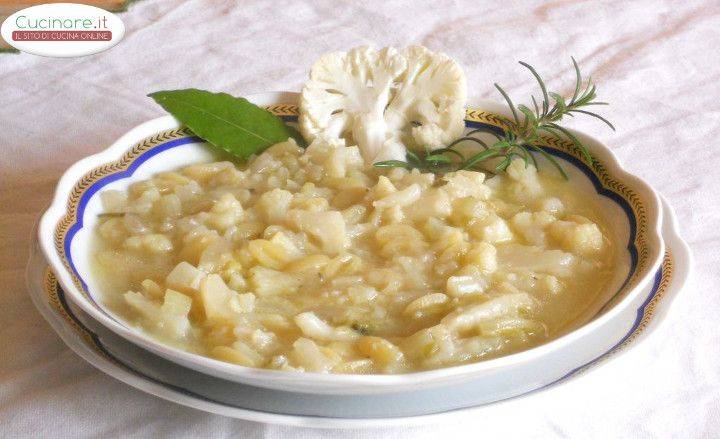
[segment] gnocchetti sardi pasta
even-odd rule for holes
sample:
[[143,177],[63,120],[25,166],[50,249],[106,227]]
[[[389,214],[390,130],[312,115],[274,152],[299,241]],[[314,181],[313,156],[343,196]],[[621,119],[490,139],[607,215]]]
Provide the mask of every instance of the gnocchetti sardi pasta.
[[464,170],[440,174],[398,168],[380,169],[365,165],[359,148],[319,136],[304,150],[291,140],[274,145],[242,166],[228,162],[201,163],[131,184],[128,190],[101,193],[105,211],[96,229],[94,263],[104,287],[104,303],[117,314],[163,342],[213,358],[249,367],[328,373],[400,373],[458,365],[516,352],[549,341],[581,315],[608,285],[616,254],[596,199],[581,193],[569,182],[515,159],[505,173],[496,175]]

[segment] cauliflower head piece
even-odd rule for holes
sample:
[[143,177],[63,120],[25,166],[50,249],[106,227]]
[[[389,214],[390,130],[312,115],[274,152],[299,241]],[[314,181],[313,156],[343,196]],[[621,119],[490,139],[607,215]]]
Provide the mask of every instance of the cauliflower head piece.
[[300,128],[304,137],[310,142],[319,136],[345,139],[350,144],[358,145],[366,165],[389,159],[404,160],[407,148],[414,149],[426,148],[437,149],[457,138],[463,134],[467,87],[464,72],[454,60],[442,53],[435,53],[422,46],[413,46],[400,50],[390,47],[377,51],[367,45],[344,52],[334,52],[323,55],[312,67],[309,79],[303,87],[300,103]]

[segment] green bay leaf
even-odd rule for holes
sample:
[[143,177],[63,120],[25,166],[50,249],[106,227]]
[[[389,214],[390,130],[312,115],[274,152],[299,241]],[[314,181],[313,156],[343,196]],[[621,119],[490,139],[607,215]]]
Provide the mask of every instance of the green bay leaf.
[[196,89],[184,89],[154,92],[148,95],[166,110],[201,138],[244,160],[254,154],[258,154],[273,144],[285,141],[292,137],[297,141],[299,145],[304,146],[304,141],[297,130],[285,124],[282,119],[243,98],[235,97],[226,93],[217,93]]

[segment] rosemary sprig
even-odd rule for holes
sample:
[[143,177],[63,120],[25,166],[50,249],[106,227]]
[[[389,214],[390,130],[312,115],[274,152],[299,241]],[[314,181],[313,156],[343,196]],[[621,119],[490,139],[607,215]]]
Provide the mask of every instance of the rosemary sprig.
[[[588,150],[577,137],[559,124],[563,117],[583,114],[596,118],[615,130],[614,126],[601,115],[583,108],[595,105],[608,105],[607,103],[596,101],[596,88],[590,77],[584,82],[577,61],[571,57],[576,77],[574,91],[572,97],[567,99],[558,93],[550,92],[539,74],[532,66],[524,62],[519,63],[530,71],[539,85],[542,94],[540,103],[532,94],[533,109],[522,104],[516,106],[506,91],[498,83],[493,84],[507,102],[512,114],[512,119],[503,117],[506,128],[503,135],[499,135],[490,128],[480,128],[473,130],[445,147],[433,151],[426,148],[424,152],[419,154],[408,151],[406,161],[392,160],[375,163],[375,167],[385,168],[398,167],[434,172],[448,172],[456,170],[477,170],[484,161],[492,159],[500,159],[493,171],[498,172],[505,171],[515,157],[523,159],[527,167],[531,162],[538,167],[534,152],[539,153],[549,161],[565,179],[569,177],[554,157],[538,146],[541,132],[570,140],[590,164],[593,160]],[[468,141],[475,142],[484,149],[480,152],[467,158],[454,148],[457,144]],[[482,132],[489,133],[496,137],[497,141],[490,146],[472,135]]]

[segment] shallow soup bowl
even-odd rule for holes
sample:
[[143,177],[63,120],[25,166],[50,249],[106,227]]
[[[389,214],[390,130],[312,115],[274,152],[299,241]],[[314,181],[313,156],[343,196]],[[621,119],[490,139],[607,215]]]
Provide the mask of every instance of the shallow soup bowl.
[[[339,375],[280,371],[250,368],[220,361],[165,345],[129,324],[108,309],[102,302],[103,283],[93,271],[91,244],[94,229],[102,209],[99,193],[108,189],[126,189],[131,183],[150,178],[157,173],[176,169],[195,163],[211,161],[216,157],[211,148],[184,128],[171,115],[146,122],[127,133],[106,150],[86,158],[73,165],[60,179],[53,202],[41,220],[38,233],[42,249],[49,264],[70,300],[106,328],[135,344],[182,366],[224,379],[255,386],[293,392],[346,395],[399,392],[472,381],[485,389],[487,402],[504,399],[552,384],[570,376],[601,358],[621,344],[637,329],[645,305],[653,293],[664,253],[664,244],[660,234],[662,212],[658,196],[645,182],[623,170],[610,150],[600,142],[581,133],[575,133],[588,148],[595,162],[589,165],[568,141],[549,138],[543,139],[543,148],[559,160],[578,189],[597,199],[618,245],[618,262],[609,286],[574,325],[549,342],[521,352],[475,363],[433,370],[394,375]],[[251,100],[291,123],[297,120],[297,93],[267,93],[251,96]],[[466,123],[468,130],[481,126],[502,130],[503,107],[495,103],[479,101],[467,110]],[[550,169],[548,162],[539,164]]]

